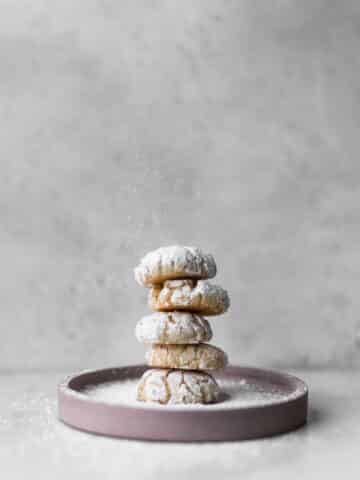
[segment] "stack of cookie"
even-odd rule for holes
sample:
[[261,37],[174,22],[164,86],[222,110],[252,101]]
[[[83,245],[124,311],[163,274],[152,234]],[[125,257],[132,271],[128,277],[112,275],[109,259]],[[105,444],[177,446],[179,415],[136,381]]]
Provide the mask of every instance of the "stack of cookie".
[[148,300],[149,306],[155,313],[144,317],[137,323],[135,333],[138,341],[152,345],[146,356],[147,362],[151,369],[146,371],[138,384],[137,400],[167,404],[208,403],[217,401],[220,391],[214,378],[205,371],[222,368],[227,364],[227,356],[222,350],[207,343],[212,337],[212,331],[209,323],[202,315],[218,315],[224,313],[230,304],[227,292],[219,286],[212,284],[207,280],[216,276],[216,265],[212,255],[204,254],[199,248],[178,246],[160,248],[147,254],[135,269],[135,278],[140,285],[150,288]]

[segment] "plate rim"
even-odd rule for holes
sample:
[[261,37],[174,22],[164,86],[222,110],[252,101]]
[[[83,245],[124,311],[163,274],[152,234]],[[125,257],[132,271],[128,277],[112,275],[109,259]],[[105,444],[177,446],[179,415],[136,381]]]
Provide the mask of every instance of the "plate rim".
[[[206,405],[204,409],[200,407],[195,409],[188,405],[161,405],[156,403],[143,405],[139,402],[139,405],[128,404],[124,403],[111,403],[94,398],[71,387],[70,383],[81,378],[89,374],[105,374],[108,372],[132,370],[144,370],[152,368],[144,364],[133,364],[129,365],[89,369],[85,369],[78,372],[67,375],[58,385],[58,403],[62,396],[71,397],[87,404],[99,405],[119,409],[121,408],[134,410],[163,412],[200,413],[198,414],[211,413],[235,412],[249,410],[270,408],[276,405],[284,405],[293,402],[302,398],[307,398],[309,393],[308,385],[301,379],[295,375],[272,369],[256,367],[248,365],[236,365],[230,364],[223,369],[215,371],[221,374],[227,371],[236,370],[246,370],[284,379],[290,384],[296,385],[297,389],[293,388],[294,392],[288,396],[272,402],[255,404],[245,406],[223,407],[222,409],[218,404],[215,411],[211,409],[211,404]],[[106,382],[99,382],[91,385],[101,384]]]

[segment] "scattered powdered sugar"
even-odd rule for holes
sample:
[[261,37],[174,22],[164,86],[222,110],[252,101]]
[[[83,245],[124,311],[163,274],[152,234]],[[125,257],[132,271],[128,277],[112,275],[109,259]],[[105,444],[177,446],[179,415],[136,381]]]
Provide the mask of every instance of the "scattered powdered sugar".
[[217,381],[223,393],[222,397],[218,403],[205,405],[198,404],[182,405],[160,405],[156,403],[148,403],[137,401],[136,396],[137,379],[122,381],[113,381],[97,385],[89,385],[80,392],[89,396],[92,400],[112,404],[122,404],[128,406],[147,408],[176,409],[212,409],[237,408],[241,408],[265,405],[282,402],[298,396],[300,392],[295,390],[288,392],[283,387],[273,384],[268,383],[266,384],[253,381],[247,378],[241,379],[221,379]]

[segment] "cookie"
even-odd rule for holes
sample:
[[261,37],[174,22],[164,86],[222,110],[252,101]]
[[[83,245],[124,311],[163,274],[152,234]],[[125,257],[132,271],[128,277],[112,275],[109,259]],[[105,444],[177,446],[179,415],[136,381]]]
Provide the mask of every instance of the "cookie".
[[202,315],[219,315],[225,312],[230,306],[230,301],[227,291],[217,285],[212,284],[206,280],[180,279],[182,280],[166,280],[162,286],[154,286],[149,290],[148,303],[151,309],[158,311],[184,310],[198,313]]
[[225,367],[227,363],[227,356],[221,349],[205,343],[201,343],[196,345],[178,345],[154,344],[145,356],[149,366],[160,368],[173,368],[195,370],[219,369]]
[[208,341],[212,338],[212,331],[209,322],[205,319],[197,315],[191,313],[174,311],[176,312],[159,312],[143,317],[137,324],[135,330],[135,334],[138,341],[143,343],[182,344],[195,344]]
[[146,402],[153,402],[163,404],[204,404],[214,402],[219,399],[220,390],[218,385],[212,376],[204,372],[198,372],[177,370],[165,369],[152,369],[145,372],[140,380],[137,389],[137,399]]
[[203,253],[199,248],[183,246],[168,246],[152,251],[145,255],[138,266],[134,269],[135,279],[140,285],[149,287],[153,285],[160,284],[169,279],[187,278],[202,279],[213,278],[216,274],[216,266],[215,261],[212,255]]

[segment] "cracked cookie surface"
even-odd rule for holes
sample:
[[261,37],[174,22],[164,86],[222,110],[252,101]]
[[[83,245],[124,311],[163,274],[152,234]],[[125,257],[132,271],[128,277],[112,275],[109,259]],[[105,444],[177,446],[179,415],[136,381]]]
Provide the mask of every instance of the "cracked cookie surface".
[[212,331],[209,322],[205,319],[197,315],[191,313],[174,311],[176,312],[157,312],[142,318],[137,324],[135,330],[136,337],[139,342],[151,344],[155,343],[168,344],[195,344],[208,341],[212,338]]
[[147,352],[146,357],[149,366],[160,368],[173,368],[193,370],[202,370],[219,369],[225,367],[227,363],[227,355],[219,348],[205,343],[201,343],[196,345],[177,345],[153,344],[149,351]]
[[216,274],[216,264],[212,255],[203,253],[199,248],[186,246],[175,246],[162,247],[156,250],[150,252],[143,257],[139,264],[134,270],[135,279],[140,285],[148,287],[154,285],[161,284],[165,281],[170,279],[187,278],[202,279],[213,278]]
[[218,285],[213,284],[206,280],[179,279],[175,280],[166,280],[163,285],[155,285],[149,290],[148,303],[151,309],[158,311],[184,310],[194,312],[203,315],[219,315],[225,312],[230,306],[230,300],[227,291]]
[[214,378],[206,372],[198,372],[177,370],[165,369],[152,369],[145,372],[139,382],[137,389],[137,399],[141,401],[158,403],[163,404],[192,404],[197,403],[202,404],[214,402],[219,398],[220,390]]

